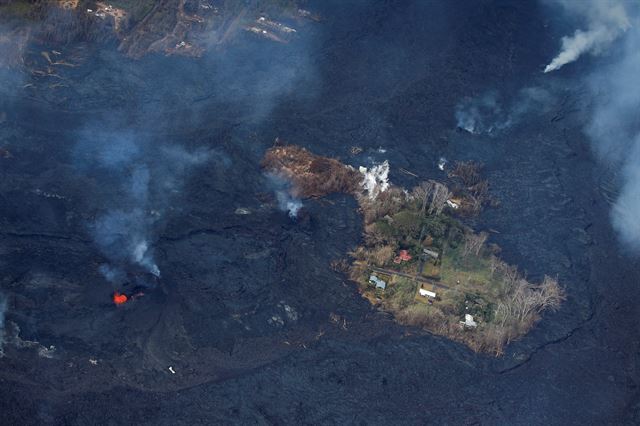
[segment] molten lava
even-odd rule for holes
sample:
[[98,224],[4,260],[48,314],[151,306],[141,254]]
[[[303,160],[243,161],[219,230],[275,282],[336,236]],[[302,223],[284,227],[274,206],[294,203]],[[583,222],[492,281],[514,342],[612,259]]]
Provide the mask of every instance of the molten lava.
[[113,295],[113,302],[117,305],[121,305],[127,302],[128,301],[128,297],[124,294],[122,294],[116,291]]

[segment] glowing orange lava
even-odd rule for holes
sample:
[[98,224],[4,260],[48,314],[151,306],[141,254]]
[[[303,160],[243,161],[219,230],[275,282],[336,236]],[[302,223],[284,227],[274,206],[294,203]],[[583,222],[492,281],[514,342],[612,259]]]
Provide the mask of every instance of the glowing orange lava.
[[127,302],[128,301],[128,297],[124,294],[122,294],[116,291],[113,295],[113,302],[117,305],[121,305]]

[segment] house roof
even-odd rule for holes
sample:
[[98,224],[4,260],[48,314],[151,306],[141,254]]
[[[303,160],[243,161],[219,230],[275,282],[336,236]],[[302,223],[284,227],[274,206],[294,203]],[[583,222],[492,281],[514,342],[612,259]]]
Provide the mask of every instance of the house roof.
[[371,275],[369,279],[369,281],[376,284],[376,288],[386,289],[386,282],[383,280],[374,275]]
[[412,259],[412,257],[407,250],[400,250],[399,253],[398,257],[402,260],[404,261],[408,261]]

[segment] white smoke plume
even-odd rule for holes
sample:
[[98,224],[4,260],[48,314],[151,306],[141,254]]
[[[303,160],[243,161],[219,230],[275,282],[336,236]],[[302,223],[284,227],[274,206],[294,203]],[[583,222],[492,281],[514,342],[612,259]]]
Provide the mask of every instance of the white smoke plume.
[[386,160],[381,164],[376,165],[368,169],[362,166],[358,169],[363,176],[363,180],[361,184],[363,188],[366,192],[369,198],[373,200],[376,199],[379,194],[385,191],[389,188],[389,183],[388,176],[390,168],[388,161]]
[[556,100],[554,95],[544,88],[538,87],[527,87],[520,90],[514,98],[508,102],[503,99],[494,91],[489,91],[476,98],[466,98],[456,106],[455,115],[457,127],[478,135],[483,134],[494,135],[519,123],[523,117],[531,113],[543,113],[549,111]]
[[547,73],[559,69],[563,66],[576,60],[585,53],[597,55],[607,48],[632,26],[628,9],[632,2],[621,0],[553,0],[552,3],[558,4],[568,13],[576,16],[586,22],[586,30],[577,29],[573,35],[563,37],[560,53],[545,67],[544,72]]
[[207,161],[213,152],[205,151],[188,152],[183,147],[150,142],[143,136],[125,132],[99,132],[93,131],[82,135],[75,154],[81,171],[106,188],[107,196],[99,203],[108,207],[88,227],[100,251],[114,264],[101,266],[100,271],[107,280],[114,282],[121,280],[125,275],[121,267],[127,264],[135,264],[159,278],[160,270],[155,260],[152,245],[158,222],[162,219],[170,203],[170,198],[180,192],[183,181],[190,169]]
[[286,191],[282,190],[277,190],[276,195],[278,200],[279,208],[284,211],[288,212],[289,216],[292,218],[297,218],[299,211],[303,206],[302,201],[293,197]]
[[278,208],[283,211],[288,213],[289,217],[293,219],[297,218],[299,212],[303,205],[302,200],[294,196],[291,184],[288,180],[278,175],[271,173],[266,173],[268,184],[275,193],[278,204]]
[[620,56],[599,67],[588,79],[594,105],[593,114],[586,131],[593,145],[594,151],[601,160],[620,169],[621,173],[621,189],[611,212],[612,224],[624,246],[636,254],[640,254],[640,119],[640,104],[640,29],[632,28],[621,40],[622,47]]
[[458,127],[474,134],[491,133],[495,131],[509,126],[510,122],[509,118],[504,112],[495,92],[488,92],[477,98],[469,98],[460,103],[456,106],[455,115]]

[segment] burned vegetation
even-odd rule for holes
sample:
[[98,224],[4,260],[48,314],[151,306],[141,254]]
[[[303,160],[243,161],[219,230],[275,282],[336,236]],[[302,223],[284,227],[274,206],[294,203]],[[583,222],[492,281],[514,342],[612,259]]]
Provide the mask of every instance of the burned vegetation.
[[364,243],[351,253],[352,263],[348,267],[341,261],[339,270],[345,271],[358,286],[361,294],[373,304],[393,314],[399,323],[418,327],[466,344],[475,351],[501,355],[505,345],[527,333],[547,310],[557,310],[566,296],[555,278],[545,276],[541,283],[530,283],[517,268],[499,260],[500,247],[488,242],[490,236],[485,232],[477,233],[461,222],[459,216],[478,214],[483,206],[497,203],[489,194],[488,181],[481,179],[481,165],[473,162],[456,163],[445,182],[430,180],[421,183],[409,191],[382,181],[375,191],[365,184],[366,169],[359,171],[334,159],[317,156],[300,147],[292,146],[277,146],[267,151],[262,163],[264,169],[290,181],[293,195],[300,197],[320,197],[336,191],[351,194],[357,199],[364,221]]
[[[250,2],[242,2],[227,0],[116,0],[110,1],[78,0],[18,0],[0,3],[0,23],[7,25],[17,34],[30,38],[33,42],[65,44],[73,42],[90,42],[117,43],[119,51],[132,58],[140,58],[151,53],[197,57],[201,56],[205,51],[230,42],[240,34],[250,34],[270,42],[287,43],[295,37],[299,27],[307,22],[318,21],[319,17],[312,12],[299,8],[297,0],[258,0]],[[4,37],[0,33],[0,49]]]
[[360,183],[362,179],[360,173],[353,168],[345,165],[337,160],[315,155],[301,147],[290,145],[277,146],[267,151],[262,161],[262,166],[265,171],[272,173],[292,183],[292,196],[305,198],[320,197],[333,193],[345,193],[355,195],[361,188]]

